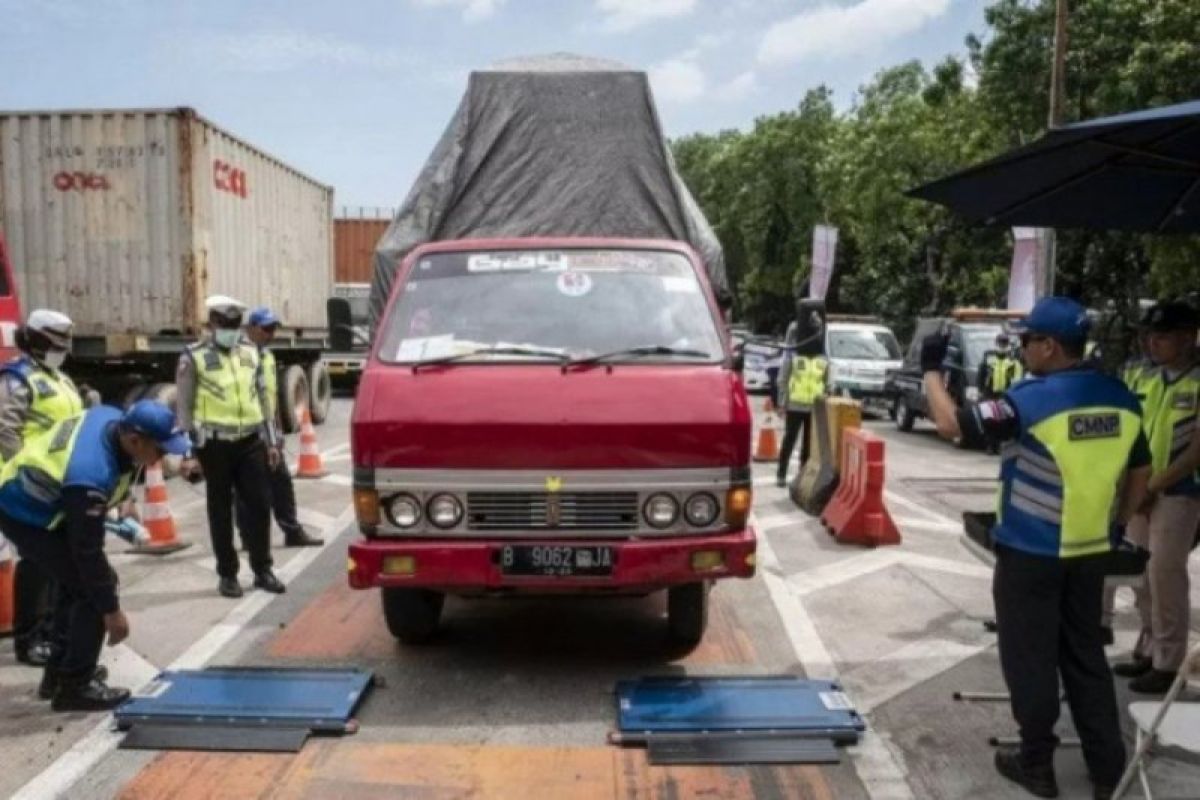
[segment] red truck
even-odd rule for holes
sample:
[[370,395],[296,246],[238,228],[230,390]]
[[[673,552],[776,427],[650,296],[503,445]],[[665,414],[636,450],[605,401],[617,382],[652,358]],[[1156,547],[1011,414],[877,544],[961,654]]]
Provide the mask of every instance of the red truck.
[[390,632],[406,644],[427,640],[437,629],[445,595],[574,594],[642,594],[667,589],[669,635],[682,644],[698,643],[706,627],[709,590],[716,579],[754,575],[756,538],[751,524],[751,411],[703,262],[689,246],[673,241],[570,238],[444,241],[418,247],[405,258],[398,271],[359,389],[352,420],[355,509],[362,538],[350,545],[349,583],[355,589],[381,588],[384,613]]
[[0,232],[0,364],[6,362],[17,355],[15,339],[16,330],[21,324],[21,311],[16,288],[13,280],[12,267],[8,257],[4,236]]

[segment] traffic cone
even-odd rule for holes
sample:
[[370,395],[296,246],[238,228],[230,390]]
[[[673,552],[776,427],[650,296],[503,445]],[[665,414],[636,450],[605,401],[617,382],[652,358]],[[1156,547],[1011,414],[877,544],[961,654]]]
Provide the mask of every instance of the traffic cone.
[[778,460],[779,454],[779,448],[776,430],[775,413],[768,413],[760,430],[755,451],[752,459],[757,462],[773,462]]
[[763,409],[764,413],[770,415],[776,413],[776,408],[773,397],[769,395],[765,400]]
[[318,443],[316,432],[307,406],[302,406],[301,413],[300,452],[294,478],[311,479],[321,478],[329,474],[324,466]]
[[174,519],[170,510],[161,461],[156,463],[146,469],[144,499],[141,510],[142,522],[149,534],[149,540],[133,548],[131,552],[142,554],[163,555],[179,551],[192,545],[179,539]]
[[0,547],[0,556],[4,556],[4,560],[0,562],[0,636],[6,636],[12,633],[14,622],[14,584],[15,562],[11,552],[11,546],[4,542]]

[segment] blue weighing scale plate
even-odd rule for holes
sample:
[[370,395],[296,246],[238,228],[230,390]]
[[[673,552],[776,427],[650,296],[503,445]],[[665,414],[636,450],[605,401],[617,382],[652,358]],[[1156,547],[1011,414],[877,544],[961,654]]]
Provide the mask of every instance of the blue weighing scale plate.
[[651,678],[618,682],[616,689],[618,709],[618,728],[622,734],[705,733],[771,731],[794,731],[856,739],[866,725],[836,682],[789,677],[686,678]]
[[114,712],[118,727],[125,729],[139,723],[262,727],[292,727],[323,731],[344,731],[354,710],[372,681],[372,673],[360,669],[228,668],[198,670],[165,671]]

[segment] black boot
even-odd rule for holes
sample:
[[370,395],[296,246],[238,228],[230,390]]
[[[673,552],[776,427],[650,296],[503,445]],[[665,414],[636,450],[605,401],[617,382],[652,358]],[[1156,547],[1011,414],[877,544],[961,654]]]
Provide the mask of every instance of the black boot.
[[1058,798],[1059,791],[1052,764],[1037,767],[1027,766],[1022,763],[1019,751],[1014,748],[1001,748],[995,752],[995,767],[1000,775],[1017,784],[1036,796],[1046,798]]
[[[52,667],[47,665],[38,688],[37,694],[40,700],[50,700],[54,697],[59,685],[59,676],[57,671]],[[102,665],[98,665],[94,673],[94,677],[101,681],[107,681],[109,674],[106,666]]]
[[286,592],[286,587],[270,570],[266,570],[256,574],[253,583],[254,587],[272,593],[281,594]]
[[1135,654],[1130,661],[1114,665],[1112,669],[1113,673],[1119,677],[1136,678],[1146,674],[1152,670],[1153,666],[1151,658],[1145,657]]
[[324,543],[324,539],[310,535],[302,525],[298,525],[293,529],[285,529],[284,547],[308,547],[319,546]]
[[65,676],[60,676],[58,687],[51,702],[52,709],[57,712],[82,711],[107,711],[115,708],[130,698],[130,691],[124,688],[108,687],[105,682],[93,676],[86,680],[71,679]]
[[1177,676],[1175,672],[1159,670],[1151,667],[1147,672],[1131,681],[1128,686],[1131,691],[1141,694],[1165,694],[1171,687]]

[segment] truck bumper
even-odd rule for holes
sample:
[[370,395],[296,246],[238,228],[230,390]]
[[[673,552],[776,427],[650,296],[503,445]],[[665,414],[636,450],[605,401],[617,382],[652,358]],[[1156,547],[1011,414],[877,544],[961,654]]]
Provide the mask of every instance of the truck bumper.
[[[731,534],[639,541],[589,540],[491,540],[447,541],[370,539],[353,542],[349,548],[349,585],[353,588],[394,587],[417,588],[464,594],[495,592],[640,594],[678,584],[732,577],[750,578],[755,574],[756,534],[752,527]],[[514,576],[501,572],[499,553],[505,545],[529,545],[610,546],[613,550],[614,562],[611,575],[598,577]],[[385,567],[385,561],[397,557],[411,557],[411,574],[398,574]],[[693,563],[693,554],[704,553],[703,560],[712,565],[714,552],[721,554],[720,565],[697,568]]]

